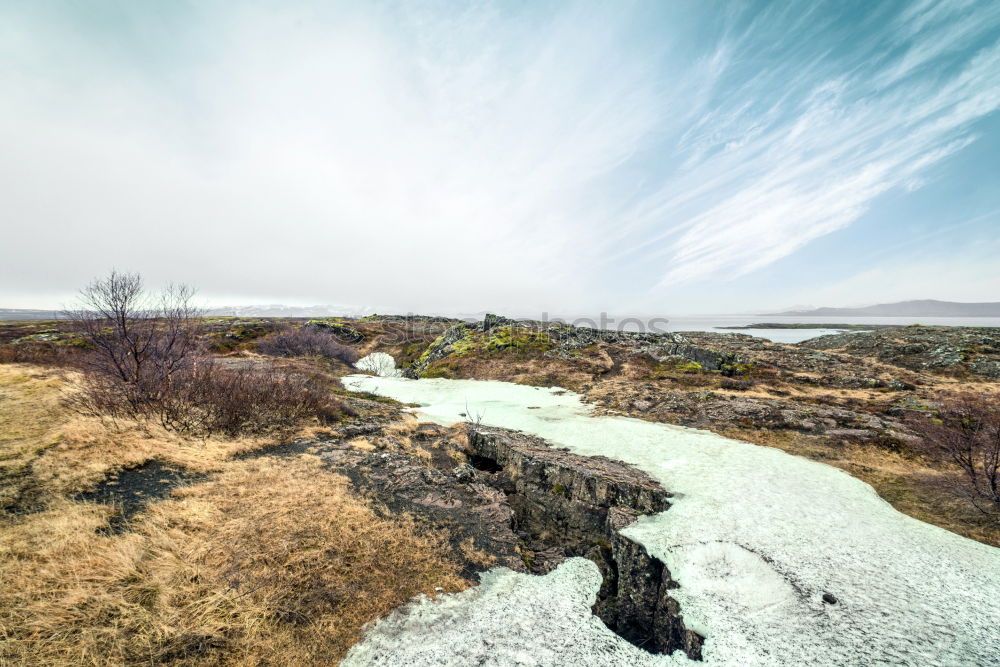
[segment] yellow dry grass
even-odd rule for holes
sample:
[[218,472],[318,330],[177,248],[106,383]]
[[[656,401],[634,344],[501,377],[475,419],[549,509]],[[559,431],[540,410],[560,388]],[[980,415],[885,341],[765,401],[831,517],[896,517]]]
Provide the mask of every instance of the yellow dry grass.
[[60,401],[69,384],[67,375],[35,367],[19,365],[0,365],[0,509],[16,501],[20,488],[20,483],[30,472],[31,463],[48,447],[59,442],[55,430],[63,417]]
[[222,463],[236,454],[264,447],[274,441],[263,438],[191,438],[169,431],[153,423],[126,421],[115,422],[71,413],[61,404],[67,394],[76,390],[80,378],[74,373],[27,365],[0,365],[0,508],[10,506],[27,487],[46,496],[75,493],[91,487],[112,471],[136,466],[153,459],[199,472],[219,471]]
[[[0,664],[125,665],[167,662],[203,665],[333,665],[360,636],[363,626],[420,593],[451,592],[468,586],[440,534],[431,534],[406,517],[382,517],[349,490],[345,479],[329,471],[315,455],[231,460],[234,454],[270,444],[265,440],[187,439],[147,424],[113,424],[72,414],[62,407],[62,399],[78,382],[74,375],[26,365],[0,365],[0,498],[8,508],[30,491],[36,513],[0,514]],[[172,497],[148,505],[120,535],[107,531],[113,508],[70,500],[74,493],[93,485],[111,471],[153,459],[214,475],[207,481],[174,490]]]
[[236,454],[264,447],[272,441],[262,438],[188,438],[149,423],[121,422],[114,424],[100,419],[73,415],[57,431],[58,441],[33,463],[33,476],[45,489],[55,493],[64,494],[87,488],[105,477],[112,470],[133,467],[154,459],[196,472],[209,472],[219,470],[224,462]]
[[127,534],[112,536],[94,532],[106,523],[107,508],[61,500],[43,513],[23,517],[0,527],[0,662],[63,665],[157,663],[263,665],[334,664],[359,637],[363,626],[419,593],[453,592],[466,586],[439,539],[419,535],[411,521],[383,519],[347,491],[344,479],[325,470],[315,456],[292,459],[265,458],[234,463],[210,481],[179,490],[173,499],[152,505]]

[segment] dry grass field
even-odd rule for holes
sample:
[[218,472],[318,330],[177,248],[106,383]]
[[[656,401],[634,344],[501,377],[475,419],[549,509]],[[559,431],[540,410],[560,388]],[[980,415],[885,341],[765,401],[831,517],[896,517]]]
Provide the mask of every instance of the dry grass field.
[[[383,518],[350,490],[345,479],[327,470],[315,456],[304,454],[280,459],[265,455],[235,460],[232,455],[269,446],[265,439],[191,440],[141,424],[111,424],[74,415],[61,408],[60,398],[73,389],[73,374],[24,365],[0,365],[0,439],[5,509],[0,522],[0,664],[177,664],[306,665],[336,662],[359,637],[363,626],[416,595],[456,591],[468,585],[448,558],[440,536],[424,534],[406,517]],[[178,488],[131,519],[124,531],[108,531],[114,508],[72,499],[76,493],[92,486],[109,472],[154,459],[212,475],[203,481]]]

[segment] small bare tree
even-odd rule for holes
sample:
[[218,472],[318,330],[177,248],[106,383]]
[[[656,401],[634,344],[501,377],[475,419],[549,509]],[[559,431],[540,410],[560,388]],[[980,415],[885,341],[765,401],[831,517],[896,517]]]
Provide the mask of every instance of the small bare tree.
[[[83,362],[84,387],[68,399],[70,406],[83,413],[101,417],[142,421],[155,420],[166,429],[195,435],[257,433],[287,428],[303,419],[311,418],[327,424],[347,414],[344,404],[334,396],[322,375],[275,368],[231,368],[214,362],[199,346],[200,314],[192,305],[193,290],[185,286],[171,286],[156,294],[146,292],[140,275],[114,272],[82,289],[79,308],[66,314],[76,325],[88,349]],[[324,350],[344,354],[355,352],[338,344],[327,334],[323,334]]]
[[83,360],[93,399],[103,395],[101,410],[114,414],[113,404],[125,409],[129,416],[134,416],[150,403],[158,401],[169,389],[176,374],[194,361],[196,349],[199,313],[192,304],[194,290],[184,285],[171,285],[157,294],[150,294],[144,289],[142,277],[136,273],[122,273],[112,270],[107,277],[94,280],[80,292],[79,307],[65,314],[72,321],[89,349]]
[[964,492],[978,509],[995,521],[1000,522],[1000,409],[988,399],[974,394],[968,393],[943,397],[935,417],[930,418],[922,416],[911,421],[916,431],[922,435],[929,453],[953,462],[961,469],[965,481]]

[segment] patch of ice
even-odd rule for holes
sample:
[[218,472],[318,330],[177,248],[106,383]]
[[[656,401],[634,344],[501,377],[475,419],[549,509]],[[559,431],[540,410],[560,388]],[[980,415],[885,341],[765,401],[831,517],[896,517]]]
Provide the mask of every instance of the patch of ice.
[[[602,580],[596,565],[584,558],[571,558],[545,576],[527,576],[501,567],[482,574],[480,585],[463,592],[433,600],[423,598],[394,612],[370,631],[362,642],[353,647],[341,667],[367,667],[373,665],[405,665],[413,667],[481,665],[488,666],[588,664],[648,667],[674,664],[668,656],[653,656],[636,648],[609,630],[590,612]],[[544,638],[544,641],[524,641],[525,637]]]
[[381,352],[374,352],[358,360],[354,365],[356,369],[372,372],[381,377],[402,377],[402,370],[397,368],[393,357],[387,353]]
[[[481,417],[482,423],[523,430],[584,455],[600,454],[631,463],[659,480],[675,497],[668,512],[642,518],[624,532],[664,561],[681,587],[673,591],[688,626],[706,636],[703,654],[706,665],[839,664],[1000,665],[1000,551],[900,514],[862,482],[837,469],[769,448],[727,439],[708,432],[620,417],[595,417],[577,395],[559,390],[490,382],[348,376],[344,385],[418,404],[421,416],[446,424],[462,421],[467,410]],[[626,643],[615,643],[598,619],[587,616],[589,604],[578,591],[594,589],[591,577],[575,565],[554,578],[497,573],[508,593],[492,597],[480,588],[402,611],[379,626],[355,649],[358,655],[377,644],[384,665],[431,664],[556,665],[665,664],[662,660],[685,661],[683,655],[652,656]],[[448,619],[447,641],[420,632],[405,620],[414,613],[427,625]],[[428,643],[438,662],[411,661],[414,644]],[[614,647],[614,653],[589,657],[593,646]],[[562,633],[571,633],[580,651],[562,642]],[[837,597],[834,605],[823,602],[825,592]]]

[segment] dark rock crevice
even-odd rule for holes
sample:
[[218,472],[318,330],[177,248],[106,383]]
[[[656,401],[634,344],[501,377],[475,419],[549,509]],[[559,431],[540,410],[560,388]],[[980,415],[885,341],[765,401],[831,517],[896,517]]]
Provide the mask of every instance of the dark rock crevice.
[[703,637],[685,627],[678,602],[668,593],[678,586],[663,563],[649,554],[643,546],[619,533],[641,515],[667,510],[670,496],[655,480],[628,465],[602,457],[583,457],[552,447],[539,439],[506,430],[469,425],[468,438],[473,457],[490,464],[479,468],[481,480],[503,491],[513,512],[512,529],[521,538],[522,556],[529,571],[540,574],[550,571],[567,557],[580,556],[594,561],[604,577],[593,612],[612,630],[634,645],[656,654],[682,650],[691,658],[700,659]]
[[620,532],[640,516],[668,510],[670,494],[645,473],[623,463],[599,456],[580,456],[519,432],[468,424],[463,437],[461,429],[422,424],[402,440],[391,428],[366,434],[369,450],[359,450],[341,438],[315,443],[317,452],[329,465],[352,481],[355,487],[373,499],[377,510],[391,515],[408,514],[432,533],[446,537],[466,577],[473,580],[478,572],[498,566],[536,574],[546,574],[570,557],[585,557],[596,564],[603,577],[592,611],[612,630],[631,643],[651,653],[670,653],[680,649],[692,658],[700,658],[703,638],[685,626],[680,607],[670,592],[678,586],[663,563]]

